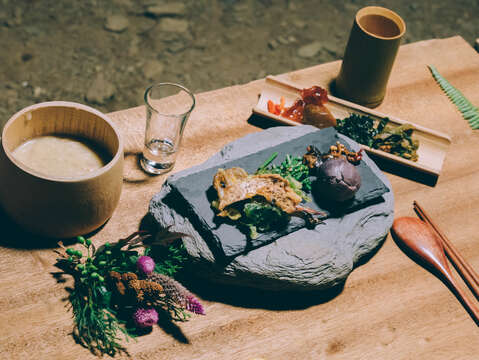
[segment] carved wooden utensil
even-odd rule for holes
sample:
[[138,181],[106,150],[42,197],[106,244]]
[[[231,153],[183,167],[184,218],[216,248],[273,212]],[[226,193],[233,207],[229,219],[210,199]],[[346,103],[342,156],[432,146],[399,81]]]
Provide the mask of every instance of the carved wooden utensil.
[[429,269],[434,269],[437,276],[442,279],[455,295],[469,313],[479,327],[479,310],[463,290],[458,284],[451,271],[448,264],[441,239],[437,236],[425,222],[419,219],[411,217],[400,217],[394,221],[392,228],[392,235],[399,246],[410,253],[420,265]]

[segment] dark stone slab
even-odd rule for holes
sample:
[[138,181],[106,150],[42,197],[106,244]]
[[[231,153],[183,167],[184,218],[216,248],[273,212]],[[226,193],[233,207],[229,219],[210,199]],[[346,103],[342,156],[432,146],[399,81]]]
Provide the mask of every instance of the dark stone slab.
[[[359,209],[341,216],[330,217],[314,229],[303,228],[281,237],[270,243],[237,256],[225,263],[222,255],[203,238],[201,230],[179,211],[172,208],[164,202],[173,190],[171,183],[181,178],[260,151],[317,131],[317,129],[310,126],[298,126],[294,127],[277,127],[249,135],[226,146],[204,163],[172,175],[150,202],[149,212],[161,228],[170,226],[171,230],[190,234],[182,240],[191,261],[192,275],[211,282],[270,290],[307,291],[328,289],[344,282],[349,274],[362,259],[367,259],[381,244],[388,233],[393,221],[394,200],[392,190],[383,194],[381,202],[372,202]],[[363,160],[372,172],[391,190],[390,183],[369,157],[365,156]],[[356,143],[350,142],[353,150],[357,151],[359,147]],[[349,141],[340,135],[340,141]]]
[[[288,154],[294,156],[302,156],[305,152],[308,145],[314,145],[323,153],[328,152],[330,146],[335,144],[339,140],[338,133],[332,128],[311,132],[293,140],[285,141],[280,144],[194,173],[167,181],[172,188],[169,195],[164,199],[164,203],[190,219],[202,236],[218,256],[224,256],[230,258],[240,255],[271,242],[281,237],[305,227],[305,220],[298,216],[292,216],[286,227],[265,233],[260,233],[256,239],[251,239],[248,235],[246,229],[239,227],[237,222],[218,217],[210,203],[217,197],[216,192],[212,185],[213,178],[219,168],[241,167],[249,173],[253,173],[275,152],[279,153],[274,163],[279,164]],[[362,185],[352,200],[342,204],[329,204],[320,198],[312,197],[312,201],[303,205],[321,211],[326,215],[320,218],[324,219],[331,217],[340,217],[347,213],[357,210],[375,201],[383,201],[381,196],[389,190],[365,162],[361,162],[357,167],[362,180]],[[349,141],[341,140],[350,148],[355,145]]]

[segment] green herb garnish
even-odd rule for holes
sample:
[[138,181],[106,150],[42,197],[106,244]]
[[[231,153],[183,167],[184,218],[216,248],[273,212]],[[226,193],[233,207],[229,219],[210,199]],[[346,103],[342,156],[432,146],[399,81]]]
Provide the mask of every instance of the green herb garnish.
[[304,193],[311,191],[311,183],[308,166],[303,163],[302,157],[296,157],[288,154],[283,162],[279,165],[271,165],[278,155],[276,151],[257,169],[256,174],[279,174],[289,182],[289,184],[294,191],[306,201],[310,201],[309,197]]
[[437,70],[434,66],[428,66],[429,70],[430,70],[433,77],[441,88],[462,114],[463,118],[468,121],[472,129],[479,129],[479,108],[475,107],[461,92],[447,81]]

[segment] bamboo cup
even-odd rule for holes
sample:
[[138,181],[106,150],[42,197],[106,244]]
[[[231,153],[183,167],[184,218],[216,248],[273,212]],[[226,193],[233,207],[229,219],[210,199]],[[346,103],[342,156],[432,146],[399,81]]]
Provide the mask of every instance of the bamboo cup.
[[337,96],[368,107],[376,107],[383,101],[386,91],[387,84],[400,43],[402,37],[406,30],[405,22],[398,14],[386,8],[373,6],[360,9],[356,15],[345,51],[341,69],[335,83],[335,91]]
[[[0,147],[0,205],[5,213],[16,223],[29,232],[49,238],[68,238],[85,234],[94,230],[106,222],[111,216],[119,201],[123,180],[123,145],[121,136],[107,116],[92,108],[81,104],[69,102],[54,101],[33,105],[22,110],[10,118],[3,129]],[[13,154],[14,149],[27,140],[42,135],[61,135],[78,137],[95,143],[107,153],[109,161],[101,168],[73,177],[56,177],[39,172],[18,160]]]

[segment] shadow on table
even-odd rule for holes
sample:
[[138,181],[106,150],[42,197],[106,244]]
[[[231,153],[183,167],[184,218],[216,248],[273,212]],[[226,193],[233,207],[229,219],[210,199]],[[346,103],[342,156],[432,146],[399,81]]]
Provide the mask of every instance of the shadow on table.
[[326,290],[305,292],[297,291],[269,291],[208,282],[203,280],[196,279],[193,281],[186,278],[185,274],[181,274],[179,280],[190,290],[203,299],[208,301],[219,302],[239,307],[250,308],[257,308],[280,311],[285,310],[299,310],[308,308],[312,306],[328,302],[333,299],[341,293],[344,287],[344,283],[341,283],[336,286]]
[[[225,283],[221,284],[211,282],[191,276],[195,274],[195,269],[189,269],[187,268],[179,274],[179,281],[183,283],[187,288],[205,300],[209,301],[220,302],[235,306],[249,308],[261,308],[269,310],[298,310],[305,309],[312,306],[328,302],[333,299],[341,293],[344,287],[344,282],[325,290],[309,291],[300,291],[296,290],[284,291],[269,291],[244,287],[229,285]],[[386,238],[385,236],[377,247],[366,255],[360,258],[354,266],[353,270],[369,261],[379,250],[382,246]]]
[[375,154],[368,154],[369,156],[376,164],[382,171],[401,177],[426,185],[433,187],[437,184],[438,176],[433,175],[422,172],[397,163],[392,162],[374,155]]
[[57,240],[38,236],[27,232],[18,225],[13,222],[4,211],[0,209],[0,227],[2,230],[0,237],[0,246],[30,250],[37,249],[45,249],[57,247]]
[[[44,237],[37,235],[28,232],[12,221],[4,211],[0,208],[0,227],[1,231],[0,238],[0,246],[11,248],[30,250],[41,249],[50,249],[58,247],[58,243],[59,239]],[[67,246],[77,242],[75,238],[69,239],[61,239],[64,245]],[[91,237],[103,228],[104,224],[101,227],[88,234],[84,235],[86,237]],[[57,225],[61,227],[61,224]]]
[[288,126],[290,125],[281,124],[274,120],[254,114],[252,114],[247,120],[249,124],[258,127],[262,129],[265,129],[273,127],[284,126]]

